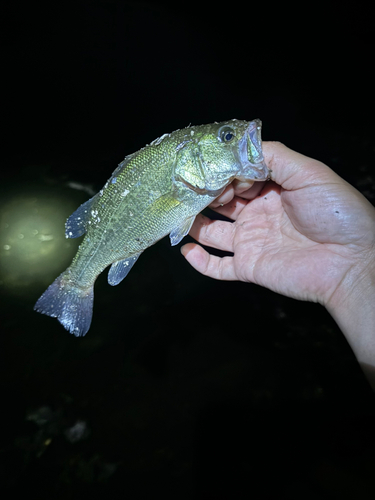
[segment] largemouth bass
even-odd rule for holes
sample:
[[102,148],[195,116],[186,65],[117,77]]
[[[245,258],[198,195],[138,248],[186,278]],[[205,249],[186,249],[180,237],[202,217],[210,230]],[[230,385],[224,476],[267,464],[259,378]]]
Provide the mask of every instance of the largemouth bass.
[[92,319],[94,283],[98,275],[109,265],[108,281],[109,285],[117,285],[124,279],[143,251],[168,234],[172,245],[177,245],[189,231],[197,214],[218,197],[233,179],[262,181],[268,179],[268,170],[263,157],[261,143],[261,120],[249,121],[234,120],[198,126],[191,126],[162,136],[140,150],[126,157],[118,166],[104,186],[96,195],[82,205],[66,220],[66,238],[85,236],[71,264],[49,287],[38,300],[34,308],[38,312],[57,318],[66,329],[76,336],[86,335]]

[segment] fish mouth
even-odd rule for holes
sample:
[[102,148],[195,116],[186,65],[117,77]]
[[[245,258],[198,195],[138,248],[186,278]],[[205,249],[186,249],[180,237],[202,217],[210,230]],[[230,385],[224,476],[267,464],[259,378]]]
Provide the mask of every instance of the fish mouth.
[[263,181],[269,179],[269,171],[265,162],[262,150],[261,133],[262,124],[261,120],[257,119],[250,123],[239,143],[239,157],[242,168],[240,174],[236,176],[237,179],[242,180],[248,180]]

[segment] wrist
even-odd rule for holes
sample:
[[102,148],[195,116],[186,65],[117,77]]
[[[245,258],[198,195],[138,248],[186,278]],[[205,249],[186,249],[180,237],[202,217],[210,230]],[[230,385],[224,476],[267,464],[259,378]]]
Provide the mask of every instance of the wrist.
[[375,391],[375,278],[375,255],[373,254],[369,259],[360,266],[355,266],[347,272],[340,285],[326,305],[328,311],[341,329]]

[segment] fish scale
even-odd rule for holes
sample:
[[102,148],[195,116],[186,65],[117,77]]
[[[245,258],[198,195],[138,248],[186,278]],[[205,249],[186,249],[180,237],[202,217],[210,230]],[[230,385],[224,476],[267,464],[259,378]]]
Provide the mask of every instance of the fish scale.
[[197,214],[215,199],[233,179],[262,181],[268,179],[268,170],[263,158],[261,146],[261,120],[245,121],[236,119],[223,122],[185,128],[162,136],[140,150],[126,157],[119,165],[99,192],[75,211],[68,219],[66,225],[66,237],[73,238],[85,235],[83,240],[70,266],[53,282],[36,303],[35,310],[58,319],[65,328],[76,336],[85,335],[90,327],[93,307],[93,289],[96,278],[109,264],[108,282],[115,286],[125,278],[141,253],[169,233],[172,246],[178,244],[188,232]]

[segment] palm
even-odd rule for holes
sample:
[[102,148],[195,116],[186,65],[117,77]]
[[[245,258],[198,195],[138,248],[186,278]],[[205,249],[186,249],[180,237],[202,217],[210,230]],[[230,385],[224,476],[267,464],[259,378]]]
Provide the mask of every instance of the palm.
[[[267,186],[259,197],[247,203],[236,219],[233,237],[233,266],[237,279],[258,283],[280,293],[297,298],[316,301],[331,294],[350,265],[350,251],[345,245],[349,243],[338,229],[340,225],[340,209],[336,210],[334,206],[325,204],[320,195],[320,206],[316,207],[317,191],[324,189],[320,186],[306,187],[302,200],[299,191],[284,191],[274,184]],[[346,235],[349,240],[351,235]]]
[[[370,234],[369,227],[374,225],[374,214],[369,212],[369,218],[363,216],[365,199],[353,188],[330,171],[326,180],[319,170],[319,180],[312,178],[299,189],[285,190],[273,182],[265,184],[259,196],[249,200],[235,196],[230,203],[215,209],[220,213],[230,218],[235,222],[214,221],[199,215],[190,234],[202,244],[234,253],[233,257],[220,258],[209,255],[201,249],[199,257],[196,247],[193,265],[200,271],[214,278],[247,281],[256,283],[288,296],[304,300],[327,302],[349,269],[356,264],[371,246],[372,240],[367,241],[363,234]],[[253,197],[250,190],[240,196]]]

